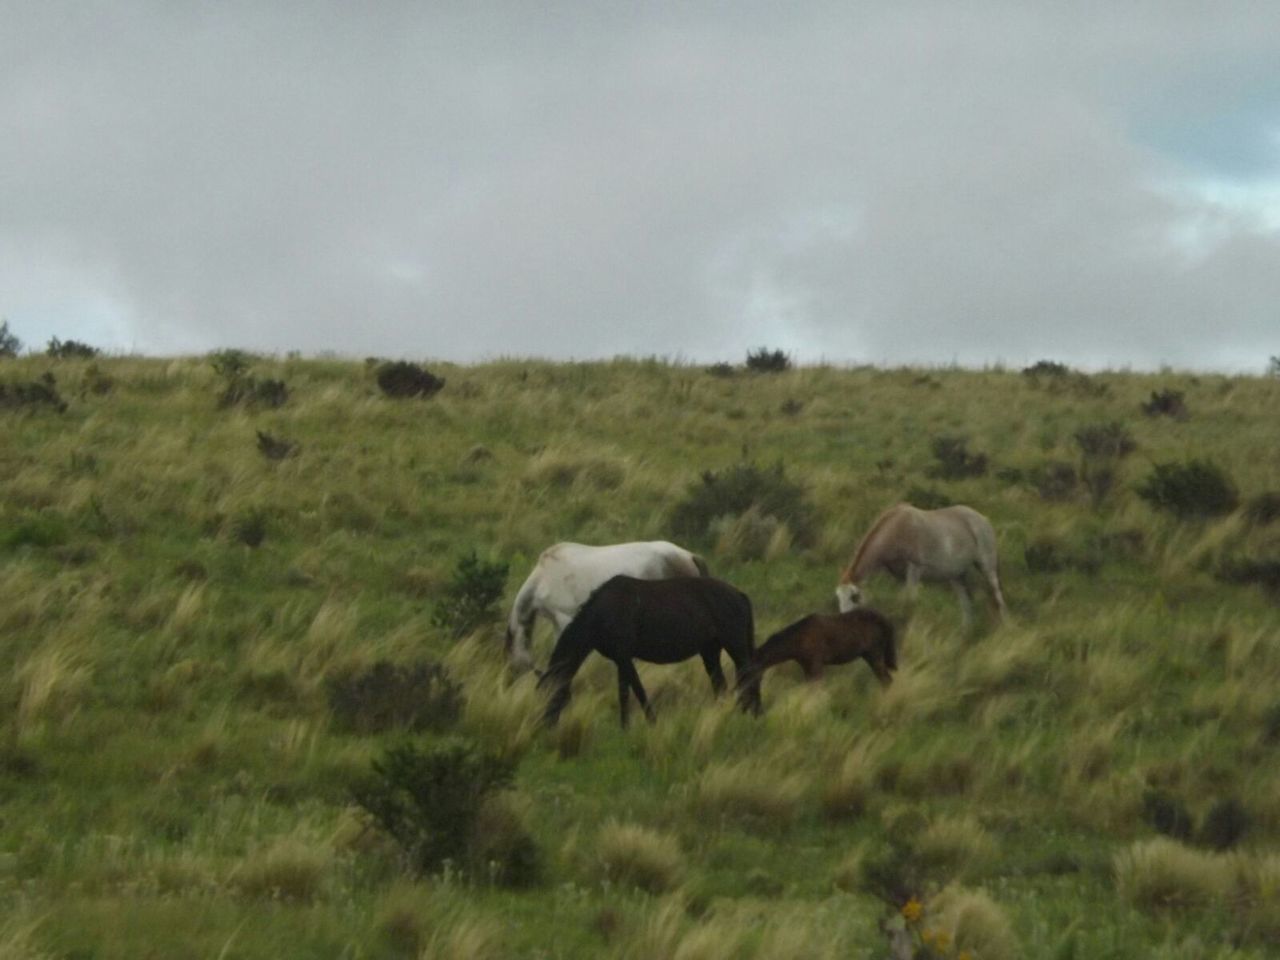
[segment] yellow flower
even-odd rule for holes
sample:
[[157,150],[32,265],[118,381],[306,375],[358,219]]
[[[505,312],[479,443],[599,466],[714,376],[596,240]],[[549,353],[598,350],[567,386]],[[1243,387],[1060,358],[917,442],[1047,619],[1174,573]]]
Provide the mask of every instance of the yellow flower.
[[941,930],[933,933],[933,943],[937,950],[944,952],[950,947],[950,937],[946,932]]
[[902,916],[909,922],[914,922],[919,919],[923,911],[923,907],[920,901],[913,896],[901,909]]

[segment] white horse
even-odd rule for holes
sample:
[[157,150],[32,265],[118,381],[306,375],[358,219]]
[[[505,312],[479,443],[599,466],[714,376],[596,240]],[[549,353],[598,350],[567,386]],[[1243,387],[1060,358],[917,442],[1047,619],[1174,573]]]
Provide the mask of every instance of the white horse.
[[531,642],[536,618],[539,614],[550,623],[557,637],[572,620],[580,608],[597,588],[615,575],[624,574],[640,579],[653,580],[684,576],[695,577],[708,575],[707,563],[699,556],[666,540],[593,546],[569,542],[558,543],[544,550],[516,596],[510,615],[506,635],[506,650],[513,669],[518,673],[533,668]]
[[965,574],[975,567],[984,578],[999,614],[1003,618],[1006,608],[999,581],[995,533],[988,519],[970,507],[959,505],[933,510],[922,510],[905,503],[899,503],[881,514],[859,545],[853,559],[842,573],[835,591],[840,610],[848,611],[865,602],[864,580],[881,569],[906,584],[907,593],[913,598],[921,581],[950,582],[961,606],[964,625],[969,625],[971,618],[971,593]]

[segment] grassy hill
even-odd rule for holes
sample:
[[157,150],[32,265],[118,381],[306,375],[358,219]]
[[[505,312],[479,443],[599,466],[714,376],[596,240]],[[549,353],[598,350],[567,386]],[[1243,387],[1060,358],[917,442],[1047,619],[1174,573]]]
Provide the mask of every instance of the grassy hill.
[[[887,957],[889,921],[925,956],[1264,958],[1280,945],[1280,633],[1275,598],[1280,380],[1209,375],[828,368],[752,373],[643,360],[560,364],[518,360],[432,369],[447,385],[429,400],[384,397],[369,363],[254,357],[236,379],[206,359],[0,359],[0,647],[5,668],[0,735],[0,957]],[[766,674],[761,719],[714,702],[700,664],[640,668],[659,717],[619,730],[612,667],[589,661],[557,730],[540,730],[533,678],[510,682],[502,660],[502,615],[542,547],[560,540],[678,539],[753,598],[759,639],[808,612],[833,609],[836,577],[874,516],[899,499],[972,504],[995,524],[1011,620],[962,632],[951,591],[927,586],[910,606],[890,580],[870,583],[871,601],[900,625],[902,670],[883,692],[863,664],[833,669],[813,686],[792,666]],[[541,870],[523,887],[498,882],[498,868],[419,875],[352,798],[394,744],[430,745],[457,737],[515,765],[511,788],[484,805],[485,833],[531,843]],[[456,715],[419,734],[384,727],[374,710],[417,688],[376,685],[378,663],[417,667],[441,662],[461,696]],[[456,639],[444,605],[464,557],[507,568],[503,598],[476,630]],[[719,513],[731,482],[785,505]],[[369,696],[343,715],[339,683],[363,681]],[[259,433],[287,445],[266,456]]]

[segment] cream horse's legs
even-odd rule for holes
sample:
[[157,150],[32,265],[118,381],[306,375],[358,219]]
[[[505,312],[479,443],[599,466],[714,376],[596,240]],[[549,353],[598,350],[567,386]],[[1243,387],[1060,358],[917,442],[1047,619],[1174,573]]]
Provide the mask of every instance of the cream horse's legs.
[[972,600],[970,590],[965,579],[962,577],[951,581],[952,586],[961,608],[962,618],[962,626],[967,630],[972,624]]

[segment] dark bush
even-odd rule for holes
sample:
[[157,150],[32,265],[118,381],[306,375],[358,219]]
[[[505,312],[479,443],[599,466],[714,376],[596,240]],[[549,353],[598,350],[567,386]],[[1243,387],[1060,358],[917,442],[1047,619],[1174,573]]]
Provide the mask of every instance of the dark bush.
[[749,351],[746,360],[746,369],[753,372],[774,373],[783,372],[791,368],[792,362],[790,356],[780,349],[771,351],[762,347],[756,351]]
[[906,502],[921,509],[932,510],[955,505],[956,501],[945,493],[934,488],[925,487],[914,485],[907,490],[902,499]]
[[1201,844],[1220,851],[1231,849],[1238,844],[1250,827],[1251,822],[1247,811],[1241,803],[1234,798],[1227,798],[1214,803],[1207,812],[1201,824],[1198,839]]
[[1261,494],[1249,500],[1246,504],[1244,510],[1244,516],[1251,525],[1262,526],[1269,524],[1280,518],[1280,492],[1270,491]]
[[114,379],[102,372],[96,363],[91,363],[85,368],[79,391],[82,400],[88,394],[103,396],[109,393],[114,389],[115,383]]
[[1096,545],[1088,545],[1082,548],[1069,545],[1050,537],[1039,537],[1028,544],[1024,549],[1024,559],[1029,571],[1038,573],[1053,572],[1074,569],[1091,576],[1097,573],[1101,568],[1103,559]]
[[250,357],[246,352],[236,349],[226,349],[209,355],[210,364],[217,375],[228,381],[237,380],[247,375],[251,364]]
[[803,411],[805,404],[803,401],[799,401],[793,398],[789,398],[780,405],[779,410],[783,415],[791,417],[797,416]]
[[1216,577],[1225,582],[1241,584],[1254,584],[1273,594],[1280,596],[1280,560],[1237,558],[1223,561],[1216,572]]
[[1266,376],[1273,378],[1280,378],[1280,355],[1272,355],[1269,359]]
[[929,476],[942,479],[958,479],[981,476],[987,472],[988,460],[986,453],[971,454],[967,448],[967,438],[960,436],[950,436],[944,435],[933,438],[931,445],[936,464],[927,471]]
[[1150,400],[1141,405],[1143,412],[1149,416],[1166,416],[1179,420],[1186,420],[1189,415],[1182,392],[1166,389],[1152,392]]
[[1172,794],[1164,790],[1152,788],[1146,791],[1143,797],[1144,818],[1156,831],[1179,840],[1189,840],[1192,833],[1192,819],[1184,803]]
[[1030,477],[1040,497],[1050,501],[1063,501],[1069,499],[1075,492],[1078,481],[1075,469],[1071,464],[1060,461],[1048,461],[1034,468]]
[[445,628],[453,638],[461,637],[497,616],[495,605],[504,592],[509,564],[483,561],[473,551],[458,561],[444,597],[436,605],[432,615],[432,625]]
[[477,827],[486,799],[510,785],[514,777],[515,761],[482,751],[469,741],[453,737],[423,748],[408,742],[391,747],[373,764],[372,775],[354,784],[351,791],[355,803],[398,844],[411,871],[425,876],[439,871],[448,865],[482,879],[488,871],[484,857],[493,851],[483,850]]
[[273,379],[261,379],[250,375],[251,357],[243,351],[231,349],[217,352],[210,356],[210,363],[216,373],[223,378],[225,386],[218,399],[219,408],[241,405],[272,408],[282,407],[288,398],[288,389],[284,381]]
[[1074,432],[1073,437],[1085,460],[1107,458],[1118,459],[1127,456],[1136,449],[1136,442],[1127,428],[1119,421],[1087,425]]
[[10,331],[8,320],[0,321],[0,357],[14,358],[21,352],[22,344],[19,338]]
[[58,392],[55,379],[52,373],[47,372],[38,379],[33,381],[6,384],[0,383],[0,409],[19,410],[32,410],[44,407],[50,407],[59,413],[66,412],[67,405]]
[[442,665],[430,661],[411,664],[396,664],[380,660],[368,669],[347,672],[327,678],[325,685],[329,706],[339,730],[367,735],[392,730],[422,731],[430,729],[443,730],[456,722],[462,707],[461,686],[451,679]]
[[713,376],[721,378],[732,378],[735,374],[735,369],[731,364],[724,362],[719,362],[712,365],[707,368],[707,373]]
[[718,471],[706,471],[688,488],[684,497],[673,508],[670,521],[674,532],[679,536],[704,541],[710,534],[712,526],[719,518],[742,516],[754,507],[757,513],[786,524],[797,544],[808,547],[814,540],[817,516],[803,487],[787,479],[781,463],[762,468],[750,462],[742,462]]
[[1073,371],[1063,363],[1047,360],[1041,360],[1021,370],[1022,375],[1030,379],[1043,378],[1060,378],[1069,376]]
[[250,509],[234,518],[231,525],[231,535],[237,541],[251,548],[257,548],[264,542],[267,531],[267,517],[265,512],[259,509]]
[[298,451],[298,446],[296,442],[289,440],[275,437],[262,431],[257,431],[257,445],[260,452],[268,459],[278,461],[296,455]]
[[1238,499],[1236,487],[1227,474],[1210,461],[1195,459],[1180,463],[1158,463],[1153,471],[1137,489],[1138,494],[1155,508],[1171,513],[1180,519],[1205,518],[1229,513],[1237,507]]
[[376,382],[385,395],[395,398],[403,398],[419,396],[430,397],[444,387],[445,380],[437,377],[418,365],[403,361],[393,361],[380,364],[377,369]]
[[46,353],[50,358],[69,359],[94,358],[101,352],[96,348],[74,340],[62,341],[53,336],[48,343]]

